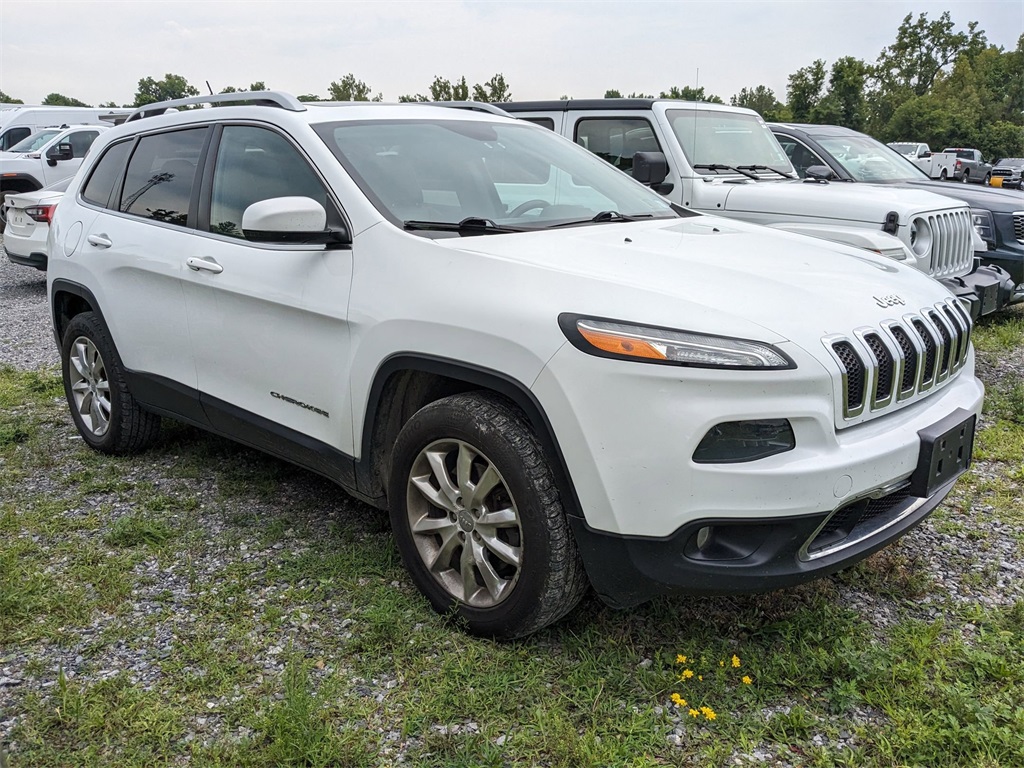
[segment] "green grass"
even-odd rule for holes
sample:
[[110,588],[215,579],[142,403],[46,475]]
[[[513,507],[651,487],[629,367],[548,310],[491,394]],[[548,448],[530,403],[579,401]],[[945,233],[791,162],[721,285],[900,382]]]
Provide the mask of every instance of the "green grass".
[[[670,766],[755,764],[754,751],[795,766],[1017,767],[1024,759],[1024,604],[984,606],[955,601],[929,576],[923,554],[899,544],[834,577],[769,595],[662,599],[622,613],[589,599],[561,623],[524,640],[502,645],[465,636],[454,622],[434,614],[407,580],[383,517],[317,477],[188,427],[169,424],[159,444],[139,458],[102,457],[75,440],[55,373],[0,370],[0,666],[19,665],[32,684],[3,689],[2,706],[18,715],[11,766],[360,766],[397,765],[432,766]],[[996,544],[975,521],[1000,522],[1024,547],[1024,432],[1020,381],[989,382],[985,425],[978,435],[976,467],[932,518],[940,533],[965,536],[979,550]],[[1024,323],[1019,312],[976,328],[979,357],[993,359],[1024,343]],[[883,627],[847,605],[854,593],[886,609]],[[133,670],[113,668],[119,647],[146,663],[144,687]],[[996,574],[980,569],[963,575],[964,584],[993,579]]]

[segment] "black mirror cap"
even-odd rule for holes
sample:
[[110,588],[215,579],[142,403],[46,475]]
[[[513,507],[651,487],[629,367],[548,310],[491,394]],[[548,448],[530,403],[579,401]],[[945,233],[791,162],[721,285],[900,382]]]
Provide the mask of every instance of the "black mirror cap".
[[806,178],[816,181],[827,181],[835,177],[835,175],[831,169],[824,165],[815,165],[807,168],[805,171]]
[[56,161],[72,159],[73,155],[73,150],[70,143],[60,143],[49,148],[46,153],[47,159]]
[[352,244],[352,239],[345,225],[336,228],[315,232],[305,232],[301,231],[291,232],[277,231],[243,230],[244,237],[251,242],[286,244],[317,245],[326,245],[328,249],[346,248]]
[[634,154],[633,159],[632,175],[634,179],[649,186],[661,184],[668,175],[668,165],[664,153],[660,152],[639,151]]

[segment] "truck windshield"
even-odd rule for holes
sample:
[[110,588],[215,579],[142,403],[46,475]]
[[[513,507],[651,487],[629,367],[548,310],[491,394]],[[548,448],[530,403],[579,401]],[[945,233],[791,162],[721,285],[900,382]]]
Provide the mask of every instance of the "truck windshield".
[[854,180],[864,182],[921,181],[929,178],[927,174],[898,152],[895,147],[886,146],[868,136],[817,136],[816,140],[849,174]]
[[8,151],[18,153],[26,153],[38,150],[61,132],[58,128],[54,130],[43,130],[30,135],[10,148]]
[[911,143],[903,143],[895,142],[888,145],[902,155],[913,155],[917,153],[918,145]]
[[668,109],[667,114],[673,131],[692,167],[703,175],[717,175],[734,172],[714,167],[719,165],[737,168],[764,167],[776,172],[767,174],[777,179],[780,173],[795,177],[795,172],[787,156],[762,119],[758,115],[711,110]]
[[587,151],[542,128],[521,122],[459,119],[455,118],[331,122],[313,127],[377,209],[395,224],[425,236],[508,233],[530,229],[541,229],[567,222],[601,223],[610,217],[598,217],[604,212],[614,212],[614,219],[677,217],[669,202]]

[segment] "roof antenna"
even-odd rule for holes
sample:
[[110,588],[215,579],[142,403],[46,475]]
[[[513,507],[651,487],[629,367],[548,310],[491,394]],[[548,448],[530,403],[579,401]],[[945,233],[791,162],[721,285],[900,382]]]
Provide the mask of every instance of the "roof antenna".
[[210,85],[209,81],[207,79],[206,84],[207,86],[210,94],[211,96],[214,95],[212,88]]

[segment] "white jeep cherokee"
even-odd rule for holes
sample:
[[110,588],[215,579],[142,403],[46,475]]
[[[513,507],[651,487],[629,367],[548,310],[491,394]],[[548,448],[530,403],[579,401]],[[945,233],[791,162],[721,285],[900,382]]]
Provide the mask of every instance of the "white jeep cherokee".
[[[156,437],[161,415],[195,424],[320,472],[366,502],[390,510],[396,541],[414,581],[438,611],[456,610],[473,633],[512,638],[551,623],[572,609],[590,583],[611,604],[629,607],[663,591],[701,594],[769,590],[833,572],[885,546],[926,517],[968,465],[984,388],[975,377],[969,317],[945,288],[913,269],[859,249],[684,210],[549,130],[491,114],[424,105],[305,105],[284,94],[264,92],[189,99],[149,106],[100,138],[57,210],[50,234],[49,294],[71,416],[88,445],[113,454],[140,450]],[[214,99],[223,105],[165,114],[166,109]]]

